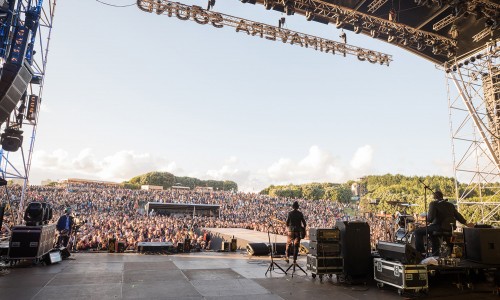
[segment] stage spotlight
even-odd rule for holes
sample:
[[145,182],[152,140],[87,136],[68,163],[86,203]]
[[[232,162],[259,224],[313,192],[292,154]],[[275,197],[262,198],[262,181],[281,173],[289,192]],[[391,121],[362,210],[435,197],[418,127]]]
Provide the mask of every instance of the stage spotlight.
[[285,1],[284,10],[284,12],[288,15],[293,15],[295,13],[294,2],[292,1]]
[[272,0],[264,0],[264,6],[266,10],[270,10],[272,9],[274,5],[274,1]]
[[339,15],[336,18],[336,23],[335,25],[337,29],[339,29],[343,27],[344,25],[344,23],[342,19],[343,19],[343,16]]
[[42,224],[45,220],[45,208],[44,208],[42,203],[40,202],[30,202],[27,207],[24,214],[24,220],[26,221],[26,225],[29,226],[37,226],[42,225]]
[[474,63],[476,59],[475,57],[471,57],[470,60],[473,64]]
[[388,32],[388,37],[387,41],[390,43],[391,43],[396,39],[396,35],[391,31]]
[[432,52],[435,56],[436,55],[440,53],[440,50],[438,46],[436,45],[435,44],[432,48]]
[[305,14],[307,22],[308,21],[312,21],[314,17],[314,15],[312,11],[311,10],[307,10]]
[[4,133],[2,134],[0,139],[0,143],[4,151],[15,152],[21,147],[23,140],[23,131],[13,128],[6,128]]
[[417,43],[416,48],[417,46],[417,50],[422,51],[426,48],[425,42],[421,40],[418,40]]
[[354,25],[354,33],[358,34],[361,33],[362,29],[363,29],[362,22],[360,21],[355,21],[353,25]]
[[465,60],[464,63],[464,65],[468,65],[469,64],[469,60]]
[[457,71],[457,67],[456,66],[452,66],[454,67],[452,68],[454,72]]

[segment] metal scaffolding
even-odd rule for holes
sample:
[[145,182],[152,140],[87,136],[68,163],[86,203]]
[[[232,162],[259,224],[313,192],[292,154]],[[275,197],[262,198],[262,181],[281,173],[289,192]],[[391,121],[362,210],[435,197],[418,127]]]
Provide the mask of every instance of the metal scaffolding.
[[486,223],[500,223],[500,150],[500,69],[498,65],[500,58],[500,50],[499,39],[488,43],[483,47],[466,56],[446,64],[450,127],[452,143],[457,203],[460,209],[467,207],[473,211],[472,218],[475,222]]
[[[0,126],[0,130],[4,131],[16,121],[25,136],[19,150],[10,152],[0,147],[0,171],[3,178],[16,181],[22,185],[22,191],[20,199],[16,199],[11,195],[7,201],[19,201],[17,212],[17,223],[21,224],[22,220],[30,170],[36,135],[37,126],[46,72],[48,52],[53,23],[56,0],[23,0],[16,2],[14,7],[10,7],[8,14],[13,18],[7,18],[8,22],[2,23],[2,36],[5,40],[2,48],[3,52],[1,58],[6,62],[12,43],[12,33],[18,26],[27,26],[27,22],[36,22],[33,30],[30,30],[30,36],[25,59],[32,69],[33,75],[26,92],[11,114],[8,121]],[[28,100],[32,96],[36,104],[36,108],[28,106]],[[25,117],[31,113],[31,118]]]

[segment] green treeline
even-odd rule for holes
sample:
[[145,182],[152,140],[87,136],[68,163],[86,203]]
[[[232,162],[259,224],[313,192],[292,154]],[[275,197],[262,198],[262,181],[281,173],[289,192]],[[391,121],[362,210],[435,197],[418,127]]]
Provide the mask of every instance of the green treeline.
[[[500,182],[488,186],[480,185],[474,189],[468,190],[470,185],[455,182],[454,178],[441,176],[408,176],[388,174],[384,175],[373,175],[367,176],[357,181],[349,181],[345,183],[315,183],[296,185],[270,186],[260,192],[274,197],[279,196],[312,200],[323,199],[341,202],[347,202],[351,200],[353,195],[351,188],[354,184],[359,186],[360,198],[359,202],[360,212],[367,212],[392,214],[396,212],[412,214],[424,212],[433,199],[432,192],[424,189],[422,182],[433,190],[439,190],[443,192],[445,198],[451,202],[456,203],[457,194],[455,189],[458,189],[458,195],[462,195],[467,190],[466,202],[480,202],[479,194],[483,202],[500,202],[500,195],[495,195],[500,188]],[[480,221],[482,216],[486,216],[495,206],[484,206],[480,208],[473,205],[460,205],[459,209],[466,219],[475,222]],[[395,202],[411,204],[411,206],[395,205]]]
[[163,186],[164,189],[168,189],[175,185],[180,186],[188,187],[192,189],[196,187],[211,187],[215,190],[232,191],[230,190],[237,191],[239,186],[234,181],[224,180],[226,181],[208,180],[201,180],[196,178],[188,177],[178,177],[168,172],[150,172],[148,173],[133,177],[133,178],[126,182],[124,182],[124,186],[128,188],[140,188],[141,185],[150,185]]
[[352,194],[349,182],[344,184],[328,183],[313,183],[298,185],[291,185],[276,186],[272,185],[260,192],[262,194],[268,195],[272,197],[304,198],[302,199],[313,200],[326,199],[341,202],[350,202]]

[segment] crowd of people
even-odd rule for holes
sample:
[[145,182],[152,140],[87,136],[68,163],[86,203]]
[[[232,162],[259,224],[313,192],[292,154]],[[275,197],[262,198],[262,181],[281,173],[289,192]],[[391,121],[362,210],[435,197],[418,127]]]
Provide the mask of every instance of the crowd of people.
[[[310,201],[302,199],[295,199],[240,192],[183,190],[170,189],[166,190],[139,190],[125,189],[120,186],[94,183],[68,183],[56,186],[28,186],[25,195],[25,203],[32,201],[48,202],[52,205],[54,213],[52,222],[56,222],[69,206],[74,216],[74,233],[69,240],[76,250],[106,250],[110,239],[124,242],[127,250],[136,250],[138,242],[171,242],[175,245],[189,238],[194,248],[209,249],[209,235],[202,230],[206,228],[242,228],[259,231],[267,232],[270,223],[274,220],[284,221],[293,202],[297,200],[310,228],[333,228],[337,220],[353,218],[346,211],[357,211],[357,205],[321,200]],[[219,215],[206,216],[186,214],[148,214],[143,207],[149,202],[209,204],[221,205]],[[14,185],[0,191],[1,199],[10,206],[3,222],[9,227],[16,225],[15,214],[21,198],[22,187]],[[386,220],[372,216],[368,218],[360,213],[357,218],[363,218],[371,224],[372,247],[377,240],[385,238],[392,227],[388,228]],[[276,222],[274,228],[277,234],[286,235],[286,226]]]

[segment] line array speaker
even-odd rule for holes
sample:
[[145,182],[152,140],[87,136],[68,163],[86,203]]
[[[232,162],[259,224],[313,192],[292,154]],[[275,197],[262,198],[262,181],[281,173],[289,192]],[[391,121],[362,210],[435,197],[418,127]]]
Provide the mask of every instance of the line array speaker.
[[0,124],[6,121],[27,89],[32,77],[33,72],[27,62],[24,62],[21,66],[11,63],[5,63],[0,80]]

